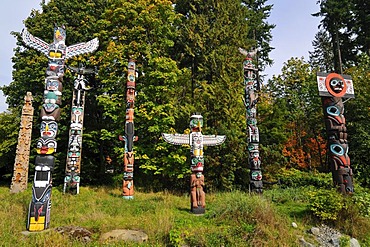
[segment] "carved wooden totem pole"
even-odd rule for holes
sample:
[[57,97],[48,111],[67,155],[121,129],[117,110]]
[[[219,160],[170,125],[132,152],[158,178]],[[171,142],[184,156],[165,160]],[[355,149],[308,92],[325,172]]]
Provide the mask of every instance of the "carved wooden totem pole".
[[325,124],[328,141],[327,141],[329,161],[330,168],[332,172],[333,182],[337,186],[339,191],[344,194],[351,193],[354,191],[353,186],[353,175],[348,154],[347,129],[344,115],[344,104],[341,98],[354,98],[354,90],[351,77],[350,76],[333,73],[328,74],[319,72],[317,74],[317,78],[319,94],[322,99]]
[[134,106],[136,94],[136,65],[134,59],[129,59],[128,66],[128,71],[126,87],[126,113],[125,132],[125,136],[120,136],[120,140],[125,142],[124,164],[123,193],[123,198],[128,199],[133,199],[134,195],[134,186],[133,179],[134,165],[134,161],[133,142],[137,140],[134,130]]
[[79,194],[80,177],[82,146],[83,123],[84,117],[85,93],[88,89],[86,84],[87,82],[84,75],[94,73],[94,70],[85,68],[81,66],[79,68],[73,67],[67,67],[74,72],[78,74],[74,82],[71,113],[71,121],[69,133],[69,138],[67,154],[66,165],[66,173],[65,177],[64,182],[63,192],[69,192],[73,194]]
[[21,192],[27,189],[27,185],[29,164],[29,159],[32,129],[33,115],[34,109],[32,106],[32,100],[33,100],[31,91],[27,93],[24,99],[25,101],[24,105],[22,109],[22,113],[19,134],[18,139],[18,143],[16,151],[16,156],[14,166],[14,170],[10,190],[11,193],[16,193]]
[[40,231],[48,228],[50,221],[51,198],[52,184],[52,172],[54,168],[54,154],[57,148],[56,136],[58,130],[58,126],[57,122],[60,118],[60,109],[62,90],[62,83],[64,74],[65,60],[72,57],[85,53],[94,51],[98,45],[98,41],[96,38],[86,43],[81,43],[67,47],[65,44],[66,32],[64,27],[54,27],[54,43],[48,44],[39,38],[32,36],[25,28],[22,32],[22,36],[23,40],[26,45],[39,51],[48,57],[48,65],[46,73],[44,96],[44,103],[40,114],[41,118],[40,137],[37,142],[37,155],[35,161],[35,173],[32,191],[32,201],[30,201],[27,224],[28,231]]
[[259,154],[259,133],[257,125],[257,110],[258,92],[260,88],[258,78],[258,71],[253,63],[253,58],[257,51],[248,52],[241,48],[239,48],[240,53],[246,56],[243,63],[244,76],[245,98],[243,99],[246,110],[246,115],[247,123],[249,163],[250,175],[249,179],[250,183],[250,191],[258,193],[262,193],[263,189],[262,175],[261,166],[261,162]]
[[199,114],[195,114],[190,117],[190,124],[191,134],[169,134],[161,133],[165,141],[174,145],[190,145],[191,150],[190,165],[192,173],[190,179],[190,187],[191,211],[195,214],[201,214],[205,213],[205,203],[204,180],[203,169],[204,165],[203,150],[203,146],[214,146],[222,144],[226,140],[226,136],[222,135],[203,135],[201,132],[203,125],[203,116]]

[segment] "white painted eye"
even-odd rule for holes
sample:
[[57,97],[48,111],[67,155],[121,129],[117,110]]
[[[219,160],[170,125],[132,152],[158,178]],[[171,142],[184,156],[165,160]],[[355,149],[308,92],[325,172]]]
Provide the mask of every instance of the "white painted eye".
[[329,106],[328,108],[327,106],[327,110],[326,108],[328,114],[334,116],[339,116],[340,114],[340,110],[335,106]]
[[345,152],[342,146],[337,144],[332,144],[330,147],[331,152],[335,154],[340,156],[344,155]]
[[49,148],[54,148],[55,146],[53,142],[49,142],[47,146]]

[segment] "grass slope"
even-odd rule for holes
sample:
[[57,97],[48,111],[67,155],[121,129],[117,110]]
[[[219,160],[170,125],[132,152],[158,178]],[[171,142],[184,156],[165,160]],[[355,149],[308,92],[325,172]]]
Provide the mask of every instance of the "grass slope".
[[[60,234],[52,230],[26,236],[20,233],[25,230],[28,206],[31,196],[30,184],[28,190],[17,194],[10,194],[8,187],[0,187],[0,240],[0,246],[155,246],[282,246],[299,246],[298,235],[304,235],[312,220],[309,215],[308,205],[297,191],[295,196],[288,192],[266,191],[263,196],[253,195],[239,191],[224,193],[206,194],[207,205],[206,214],[197,217],[189,212],[190,203],[188,195],[179,196],[164,192],[158,193],[143,193],[137,192],[134,200],[127,200],[121,199],[121,190],[104,187],[97,188],[89,187],[82,187],[79,195],[62,195],[60,188],[54,188],[52,193],[51,228],[62,226],[78,226],[86,228],[93,232],[92,242],[86,243]],[[142,230],[148,234],[149,239],[147,243],[141,245],[133,243],[102,243],[99,239],[100,235],[114,229],[125,229]],[[299,227],[295,228],[291,227],[291,221],[297,222]],[[309,236],[304,237],[309,240]]]

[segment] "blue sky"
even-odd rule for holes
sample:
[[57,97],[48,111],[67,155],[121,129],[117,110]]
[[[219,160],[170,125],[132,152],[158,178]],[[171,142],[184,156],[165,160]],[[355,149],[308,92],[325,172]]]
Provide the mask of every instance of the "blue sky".
[[[308,51],[312,51],[312,41],[318,29],[319,22],[319,18],[312,17],[311,14],[319,11],[319,6],[315,4],[317,0],[268,0],[267,4],[273,4],[274,6],[268,22],[277,25],[272,32],[273,38],[271,45],[275,48],[270,55],[274,62],[273,66],[267,68],[263,73],[269,78],[280,73],[283,63],[292,57],[303,58],[308,61]],[[40,4],[41,0],[0,0],[0,7],[2,13],[0,16],[0,35],[1,39],[0,52],[0,85],[8,85],[12,80],[12,64],[11,59],[16,42],[14,37],[9,33],[12,31],[21,31],[24,26],[23,20],[27,18],[33,9],[40,9]],[[1,91],[0,96],[0,112],[5,111],[7,107],[5,99]]]

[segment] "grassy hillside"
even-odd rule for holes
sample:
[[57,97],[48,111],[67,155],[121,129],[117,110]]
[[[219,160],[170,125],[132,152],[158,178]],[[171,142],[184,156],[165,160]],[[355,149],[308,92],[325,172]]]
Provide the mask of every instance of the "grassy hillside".
[[[28,206],[31,196],[30,184],[28,190],[18,194],[10,194],[8,187],[0,187],[0,219],[0,246],[74,246],[122,246],[122,243],[103,243],[99,241],[100,235],[114,229],[125,229],[142,230],[148,234],[149,238],[148,242],[139,246],[300,246],[297,236],[304,236],[307,241],[314,242],[310,234],[306,233],[310,227],[321,222],[310,210],[310,197],[307,189],[274,189],[266,191],[262,196],[254,195],[239,191],[224,193],[207,194],[206,200],[207,204],[206,214],[197,217],[189,212],[189,195],[175,195],[166,192],[156,193],[143,193],[137,192],[134,200],[129,201],[122,199],[120,190],[104,187],[97,188],[89,187],[82,187],[79,195],[62,195],[60,188],[54,188],[52,197],[51,228],[63,226],[78,226],[86,228],[93,232],[92,241],[87,243],[64,236],[53,230],[27,236],[20,234],[26,230],[26,221]],[[364,243],[370,243],[370,233],[366,233],[366,229],[370,229],[370,220],[351,207],[347,207],[351,220],[338,218],[331,222],[335,224],[352,224],[341,229],[354,236]],[[294,228],[290,225],[293,221],[298,224],[298,228]],[[127,243],[123,246],[138,246],[133,243]]]

